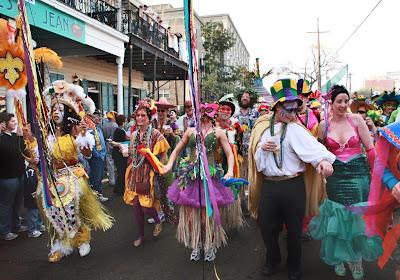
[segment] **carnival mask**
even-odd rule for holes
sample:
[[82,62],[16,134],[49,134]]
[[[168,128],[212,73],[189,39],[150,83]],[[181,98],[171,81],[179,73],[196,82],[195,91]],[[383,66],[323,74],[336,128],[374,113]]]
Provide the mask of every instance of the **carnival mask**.
[[205,103],[200,105],[200,110],[203,117],[205,115],[211,119],[214,119],[215,115],[216,114],[219,107],[219,105],[214,103]]

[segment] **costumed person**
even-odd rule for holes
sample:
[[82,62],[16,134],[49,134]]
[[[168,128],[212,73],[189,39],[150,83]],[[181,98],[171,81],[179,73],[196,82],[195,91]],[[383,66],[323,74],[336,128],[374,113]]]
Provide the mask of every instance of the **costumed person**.
[[97,109],[89,116],[94,125],[90,131],[94,137],[95,141],[95,145],[92,151],[92,155],[88,162],[90,167],[89,180],[91,185],[94,190],[98,192],[99,196],[99,200],[102,202],[108,201],[108,198],[103,195],[103,188],[102,181],[104,174],[105,165],[106,157],[106,145],[104,137],[102,132],[101,125],[101,112]]
[[186,133],[187,128],[196,126],[195,125],[195,118],[194,114],[191,100],[186,100],[184,103],[184,108],[185,114],[178,118],[178,124],[180,133],[183,134],[185,131]]
[[[163,96],[160,100],[155,102],[157,109],[157,117],[155,120],[155,128],[159,130],[167,140],[170,147],[166,155],[169,156],[180,140],[179,134],[175,134],[177,128],[173,126],[168,117],[169,110],[175,108],[176,106],[172,104]],[[156,176],[157,184],[163,185],[161,187],[167,189],[172,183],[174,179],[174,173],[172,172],[164,176]],[[159,218],[161,222],[165,222],[165,215],[161,209],[157,209]],[[150,224],[154,223],[154,219],[151,218],[147,220]]]
[[[251,132],[253,126],[257,119],[259,115],[257,109],[253,108],[255,103],[257,103],[258,99],[258,93],[252,89],[248,89],[235,96],[239,104],[240,108],[239,112],[233,116],[238,120],[240,125],[242,133],[241,141],[237,143],[238,147],[239,161],[241,168],[240,167],[241,172],[240,177],[244,179],[248,180],[249,165],[248,152]],[[248,191],[246,187],[241,189],[240,196],[242,205],[242,209],[245,215],[248,215],[248,207],[246,204]]]
[[371,95],[371,104],[374,105],[375,105],[376,102],[381,95],[382,94],[378,91],[373,91]]
[[373,109],[371,105],[366,102],[366,98],[364,96],[360,95],[359,95],[356,100],[353,101],[350,106],[350,109],[353,114],[359,114],[364,120],[369,130],[371,136],[373,140],[374,143],[376,141],[375,140],[378,136],[377,129],[372,118],[368,116],[369,111]]
[[[133,243],[134,247],[139,247],[144,241],[144,215],[146,214],[155,220],[155,226],[153,232],[154,237],[159,236],[162,230],[162,225],[157,213],[156,209],[160,209],[160,201],[162,194],[155,182],[155,172],[161,173],[161,167],[157,168],[154,167],[154,158],[158,157],[160,162],[165,162],[166,153],[170,147],[162,133],[152,127],[151,120],[157,109],[152,101],[148,99],[144,99],[139,101],[138,105],[135,111],[135,121],[138,128],[131,135],[130,141],[129,154],[132,158],[131,162],[128,166],[125,175],[125,192],[123,198],[126,204],[133,206],[134,214],[138,230],[138,234]],[[145,155],[143,150],[148,151]]]
[[[207,156],[208,166],[210,173],[212,182],[208,182],[208,187],[212,184],[221,219],[221,224],[218,224],[214,215],[208,219],[206,212],[206,194],[203,181],[200,174],[200,164],[198,156],[196,153],[196,138],[198,134],[195,128],[189,128],[185,133],[175,149],[172,153],[168,162],[163,169],[166,173],[170,171],[174,163],[181,151],[187,147],[190,151],[187,157],[181,160],[177,171],[178,178],[171,186],[168,191],[168,199],[179,206],[179,223],[177,229],[177,239],[187,247],[192,249],[190,260],[198,261],[201,257],[202,249],[204,249],[204,261],[213,261],[216,256],[217,249],[226,243],[226,234],[223,226],[225,225],[230,228],[237,227],[241,227],[243,222],[240,214],[240,205],[235,203],[235,199],[232,190],[224,185],[221,181],[222,176],[226,180],[233,177],[234,158],[225,133],[220,129],[215,127],[212,122],[218,109],[218,104],[201,104],[200,110],[201,114],[200,133],[203,138]],[[222,148],[227,158],[228,170],[225,174],[221,165],[216,163],[216,154]],[[212,192],[207,191],[207,195]]]
[[367,225],[367,231],[369,235],[378,234],[383,240],[383,253],[378,260],[378,265],[382,270],[391,257],[395,265],[395,272],[396,280],[400,280],[400,245],[399,241],[400,237],[400,122],[396,122],[385,127],[379,129],[380,136],[376,145],[376,150],[377,154],[374,167],[372,174],[371,188],[369,196],[369,201],[367,210],[364,217]]
[[264,103],[261,103],[258,107],[259,116],[262,116],[270,113],[270,107],[267,103],[263,102]]
[[316,138],[318,130],[318,127],[321,117],[319,112],[315,110],[309,109],[308,104],[310,95],[313,93],[309,87],[309,81],[307,80],[299,79],[297,82],[297,91],[303,103],[300,108],[300,112],[297,114],[297,118],[300,124],[304,125]]
[[298,95],[296,81],[288,79],[282,79],[275,82],[270,91],[274,100],[272,107],[273,112],[272,116],[263,116],[259,118],[253,129],[249,149],[249,209],[252,216],[258,220],[266,249],[266,263],[263,269],[263,275],[268,276],[276,274],[279,270],[279,266],[281,262],[281,256],[279,244],[279,235],[285,223],[287,228],[287,244],[288,256],[287,260],[288,278],[292,280],[301,279],[301,239],[303,219],[305,214],[314,215],[318,213],[318,202],[323,198],[324,190],[324,178],[330,175],[333,171],[332,167],[335,157],[303,127],[297,123],[296,114],[300,109],[302,102]]
[[[400,94],[397,94],[394,90],[390,92],[385,91],[376,101],[376,105],[384,112],[382,112],[383,124],[384,126],[388,124],[392,113],[393,112],[397,109],[400,103]],[[395,118],[391,120],[394,122]]]
[[[70,84],[64,81],[55,81],[43,93],[52,119],[48,125],[48,135],[47,144],[49,161],[51,162],[49,170],[50,174],[49,179],[46,183],[40,177],[37,192],[37,196],[40,207],[43,212],[51,242],[51,250],[48,258],[49,262],[57,262],[72,253],[74,248],[79,248],[80,257],[86,256],[90,251],[91,230],[96,229],[108,230],[113,225],[113,219],[98,200],[96,195],[89,186],[88,177],[84,169],[78,162],[78,152],[82,153],[86,158],[90,158],[96,141],[93,136],[87,129],[84,117],[83,105],[87,105],[89,113],[93,113],[95,108],[92,100],[84,94],[82,87]],[[47,184],[48,189],[44,188]]]
[[[322,241],[321,245],[320,256],[325,263],[333,266],[337,276],[345,276],[346,272],[345,263],[348,263],[353,279],[362,279],[364,276],[362,260],[371,261],[376,260],[382,251],[380,238],[376,236],[369,238],[365,232],[365,225],[361,215],[357,215],[346,208],[366,202],[368,198],[370,182],[370,169],[373,165],[375,154],[373,142],[366,124],[360,115],[348,113],[350,96],[346,88],[336,84],[330,89],[329,93],[332,115],[320,123],[319,132],[319,138],[324,142],[326,147],[336,156],[333,175],[328,178],[326,186],[327,197],[320,207],[320,215],[313,218],[309,226],[310,233],[313,238]],[[367,158],[364,154],[363,147],[366,152]]]

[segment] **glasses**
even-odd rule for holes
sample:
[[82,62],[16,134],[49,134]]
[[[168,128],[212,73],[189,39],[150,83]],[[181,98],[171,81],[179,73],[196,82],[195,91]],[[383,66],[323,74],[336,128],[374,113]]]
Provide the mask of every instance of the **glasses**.
[[300,108],[297,107],[293,108],[287,108],[283,106],[282,107],[286,112],[291,113],[298,113],[300,112]]
[[167,111],[163,109],[158,109],[157,112],[162,112],[162,113]]
[[358,110],[357,113],[360,114],[366,114],[367,112],[366,111]]
[[136,114],[136,117],[142,117],[143,118],[148,116],[145,114]]
[[219,111],[225,113],[230,113],[233,111],[229,108],[220,108]]

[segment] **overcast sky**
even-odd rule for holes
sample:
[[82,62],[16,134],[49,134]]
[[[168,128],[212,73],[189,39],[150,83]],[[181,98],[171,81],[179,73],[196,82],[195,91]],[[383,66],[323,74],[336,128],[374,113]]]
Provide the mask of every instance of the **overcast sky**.
[[[316,30],[316,18],[320,18],[320,31],[330,31],[321,35],[321,46],[333,52],[338,49],[378,2],[378,0],[250,0],[243,1],[212,0],[194,0],[193,4],[196,11],[201,15],[229,13],[251,56],[250,66],[252,67],[255,58],[259,57],[261,61],[261,68],[264,70],[285,65],[289,62],[298,68],[304,68],[306,61],[311,59],[311,47],[316,44],[316,35],[306,33]],[[349,68],[352,75],[352,90],[362,87],[365,78],[384,75],[391,71],[400,71],[400,0],[383,0],[378,7],[339,53],[339,60],[344,64],[349,64]],[[175,7],[183,6],[183,0],[149,0],[149,4],[170,3]],[[270,86],[275,77],[263,81],[266,87]]]

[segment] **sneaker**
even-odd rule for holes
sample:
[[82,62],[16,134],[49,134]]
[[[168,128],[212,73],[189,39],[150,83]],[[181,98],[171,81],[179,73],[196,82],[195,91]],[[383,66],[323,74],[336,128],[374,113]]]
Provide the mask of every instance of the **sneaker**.
[[346,274],[346,269],[343,263],[341,263],[339,264],[334,266],[335,273],[337,276],[344,277]]
[[109,200],[110,199],[104,196],[102,195],[104,194],[100,194],[99,196],[99,200],[102,202],[105,202]]
[[46,228],[44,224],[41,225],[39,230],[42,232],[46,231]]
[[28,234],[27,236],[30,238],[37,238],[41,236],[42,234],[42,232],[38,230],[34,230],[34,231]]
[[206,261],[211,262],[215,260],[216,256],[216,249],[212,249],[208,250],[206,253],[205,251],[204,261]]
[[199,261],[201,257],[201,248],[197,248],[193,250],[190,256],[190,260],[193,261]]
[[4,235],[1,236],[1,239],[8,241],[15,239],[19,236],[18,235],[14,233],[10,232],[11,233],[8,233]]
[[354,280],[360,280],[364,278],[364,273],[362,263],[362,261],[358,261],[360,262],[352,263],[348,263],[350,270],[352,274],[352,276]]
[[[165,221],[165,214],[163,212],[159,212],[158,215],[159,218],[161,223]],[[150,218],[147,220],[149,224],[154,224],[155,222],[156,221],[152,218]]]
[[28,229],[28,227],[24,225],[21,225],[14,230],[17,232],[26,232]]
[[79,246],[79,255],[82,257],[84,257],[90,253],[91,249],[91,248],[89,243],[84,243]]

